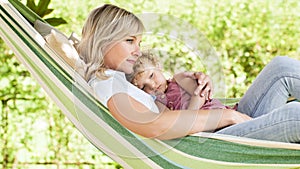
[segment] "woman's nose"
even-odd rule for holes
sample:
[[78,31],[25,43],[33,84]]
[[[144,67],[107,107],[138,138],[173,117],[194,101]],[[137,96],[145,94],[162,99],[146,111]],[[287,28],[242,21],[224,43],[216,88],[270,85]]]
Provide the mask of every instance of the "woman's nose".
[[137,45],[135,48],[135,50],[133,52],[133,56],[139,57],[143,54],[142,53],[140,49],[140,46]]

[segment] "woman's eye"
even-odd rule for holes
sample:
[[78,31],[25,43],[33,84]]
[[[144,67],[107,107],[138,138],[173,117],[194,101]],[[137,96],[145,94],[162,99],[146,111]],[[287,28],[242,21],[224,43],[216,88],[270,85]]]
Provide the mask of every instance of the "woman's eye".
[[126,39],[126,42],[133,43],[134,40],[132,39]]

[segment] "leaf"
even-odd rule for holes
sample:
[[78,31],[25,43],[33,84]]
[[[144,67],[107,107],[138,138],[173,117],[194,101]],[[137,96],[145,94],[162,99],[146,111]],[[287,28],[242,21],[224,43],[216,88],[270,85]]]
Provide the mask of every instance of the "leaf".
[[55,9],[47,9],[44,14],[44,16],[49,14]]
[[37,14],[42,17],[46,15],[45,14],[48,8],[48,6],[50,2],[50,0],[40,0],[37,6]]
[[64,19],[60,18],[49,18],[44,20],[49,23],[49,24],[53,26],[57,26],[62,24],[66,24],[67,23]]
[[36,12],[37,8],[37,6],[35,4],[34,0],[27,0],[26,6],[28,6],[32,11]]

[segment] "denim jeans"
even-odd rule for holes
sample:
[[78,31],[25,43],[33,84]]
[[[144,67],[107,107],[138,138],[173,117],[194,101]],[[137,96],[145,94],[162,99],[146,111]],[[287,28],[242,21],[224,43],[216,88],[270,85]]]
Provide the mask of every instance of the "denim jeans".
[[286,57],[275,57],[261,72],[245,94],[239,102],[237,111],[253,117],[253,119],[244,123],[236,124],[220,130],[217,133],[260,139],[285,142],[296,142],[300,143],[300,102],[293,102],[287,103],[287,99],[291,96],[300,99],[300,61]]

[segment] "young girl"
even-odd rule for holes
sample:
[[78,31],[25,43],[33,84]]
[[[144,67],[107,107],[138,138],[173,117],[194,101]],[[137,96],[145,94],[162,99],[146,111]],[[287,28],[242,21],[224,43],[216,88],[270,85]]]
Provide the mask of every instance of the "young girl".
[[152,96],[155,100],[155,102],[160,110],[164,110],[166,107],[171,110],[181,110],[216,109],[229,109],[230,107],[223,105],[219,100],[215,99],[207,99],[203,96],[193,94],[196,88],[197,88],[197,84],[195,80],[190,78],[186,76],[182,73],[175,74],[171,79],[167,80],[164,75],[161,69],[158,61],[156,57],[150,52],[143,52],[142,55],[138,58],[133,67],[133,73],[128,76],[128,80],[132,83],[139,88]]

